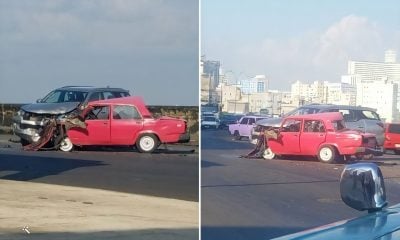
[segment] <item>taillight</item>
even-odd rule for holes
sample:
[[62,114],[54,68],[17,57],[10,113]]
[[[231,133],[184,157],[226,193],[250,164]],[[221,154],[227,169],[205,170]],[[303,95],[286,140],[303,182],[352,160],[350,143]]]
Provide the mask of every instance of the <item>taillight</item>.
[[389,136],[385,136],[385,139],[389,141],[390,141],[390,137]]

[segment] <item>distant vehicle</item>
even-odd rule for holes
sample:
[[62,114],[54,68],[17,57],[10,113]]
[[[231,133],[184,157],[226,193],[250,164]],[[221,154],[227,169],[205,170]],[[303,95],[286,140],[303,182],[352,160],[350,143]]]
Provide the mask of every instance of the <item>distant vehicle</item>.
[[376,139],[374,134],[366,133],[361,133],[357,131],[347,129],[341,113],[335,112],[330,113],[326,113],[303,115],[291,116],[284,118],[280,128],[277,133],[277,137],[266,139],[264,157],[266,159],[272,159],[277,155],[296,155],[317,156],[320,161],[324,163],[332,163],[350,159],[350,155],[359,158],[373,150],[376,144]]
[[204,129],[218,129],[219,127],[219,120],[214,116],[205,116],[201,121],[201,128]]
[[[341,112],[346,123],[347,128],[354,130],[360,131],[366,133],[371,133],[375,134],[377,141],[377,145],[376,149],[375,154],[379,155],[383,155],[384,133],[384,125],[380,118],[375,109],[365,107],[355,106],[338,105],[328,104],[308,104],[300,107],[284,115],[284,117],[300,115],[320,113],[329,112]],[[252,130],[251,137],[252,142],[255,143],[261,131],[270,128],[277,128],[281,125],[283,117],[278,118],[271,118],[263,120],[258,122]]]
[[242,115],[228,114],[224,114],[220,119],[220,128],[223,129],[224,129],[228,128],[230,124],[234,124],[244,116]]
[[400,154],[400,123],[388,123],[386,124],[385,125],[385,133],[384,150],[392,150],[396,153],[394,154]]
[[[128,90],[120,88],[102,88],[86,86],[65,86],[52,91],[43,98],[37,100],[37,103],[30,104],[22,106],[21,108],[13,119],[13,129],[15,134],[21,138],[21,144],[24,146],[34,143],[36,144],[40,143],[45,133],[44,129],[54,120],[65,118],[77,117],[79,113],[89,102],[98,100],[125,97],[130,95]],[[52,137],[52,144],[49,144],[55,146],[60,142],[59,137],[61,133],[56,131]]]
[[166,117],[162,117],[157,119],[153,118],[143,101],[141,97],[124,97],[90,102],[84,116],[86,128],[78,127],[72,127],[66,131],[66,135],[63,139],[60,146],[60,150],[65,151],[71,151],[74,146],[105,145],[117,145],[136,146],[139,152],[150,153],[157,149],[161,143],[173,143],[188,142],[190,139],[186,121],[181,119]]
[[386,194],[384,179],[381,171],[377,165],[373,163],[358,163],[356,164],[346,165],[341,175],[340,184],[340,192],[341,198],[345,204],[354,209],[361,211],[368,211],[368,214],[357,218],[344,220],[297,233],[276,238],[273,240],[314,240],[319,239],[328,240],[349,239],[375,240],[400,239],[400,203],[391,207],[387,207]]
[[235,140],[241,140],[242,137],[246,137],[248,138],[250,137],[253,126],[256,122],[263,119],[267,119],[268,117],[263,116],[247,115],[241,118],[237,123],[232,124],[228,125],[230,133],[234,136]]

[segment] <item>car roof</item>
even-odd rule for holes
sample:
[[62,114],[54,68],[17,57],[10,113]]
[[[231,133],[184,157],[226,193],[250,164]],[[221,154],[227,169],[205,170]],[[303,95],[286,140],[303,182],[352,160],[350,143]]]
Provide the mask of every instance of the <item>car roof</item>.
[[138,96],[130,96],[128,97],[114,98],[110,99],[94,101],[89,103],[89,105],[133,105],[137,107],[143,117],[147,118],[153,116],[147,108],[144,102],[142,97]]
[[376,111],[376,109],[371,108],[367,107],[357,106],[344,105],[326,104],[308,104],[306,105],[301,106],[298,108],[309,108],[324,109],[334,109],[341,108],[339,109],[357,110],[363,110]]
[[302,115],[298,115],[286,117],[286,119],[297,119],[314,120],[319,120],[317,119],[326,120],[343,120],[343,115],[339,112],[326,112],[326,113],[308,114]]
[[117,91],[124,92],[128,92],[130,91],[121,88],[103,87],[85,86],[66,86],[62,87],[55,90],[65,90],[82,91],[86,91],[84,92],[91,91]]

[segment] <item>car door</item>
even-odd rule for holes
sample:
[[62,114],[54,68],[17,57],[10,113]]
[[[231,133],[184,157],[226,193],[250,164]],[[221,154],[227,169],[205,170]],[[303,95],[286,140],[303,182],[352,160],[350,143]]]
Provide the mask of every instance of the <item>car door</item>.
[[318,150],[319,146],[326,141],[326,129],[322,121],[318,120],[304,120],[303,128],[300,137],[300,150],[302,154],[307,155],[316,155]]
[[78,128],[72,128],[68,131],[68,135],[73,143],[77,145],[106,145],[110,144],[110,106],[106,105],[98,105],[100,106],[95,106],[86,114],[85,119],[86,129]]
[[252,128],[255,123],[255,118],[250,118],[252,117],[248,118],[248,120],[246,124],[241,125],[240,130],[240,135],[242,136],[249,137],[251,133]]
[[139,132],[143,129],[144,124],[144,120],[135,106],[129,105],[114,105],[112,110],[111,135],[111,142],[116,145],[120,144],[121,145],[134,145],[134,140]]
[[239,122],[238,129],[240,136],[246,136],[246,131],[248,124],[250,118],[246,117],[243,117],[241,121]]
[[279,131],[278,137],[277,140],[271,140],[269,144],[271,148],[272,151],[279,154],[299,154],[300,152],[300,132],[302,120],[300,119],[285,119]]

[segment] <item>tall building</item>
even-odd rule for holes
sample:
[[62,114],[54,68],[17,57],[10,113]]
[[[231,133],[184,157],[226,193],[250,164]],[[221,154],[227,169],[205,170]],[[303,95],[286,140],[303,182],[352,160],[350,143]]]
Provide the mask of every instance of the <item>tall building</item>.
[[348,105],[355,106],[356,104],[356,88],[355,86],[348,83],[335,83],[323,82],[326,87],[326,91],[325,95],[326,101],[324,102],[331,104],[344,105]]
[[[357,91],[356,100],[356,104],[368,107],[376,108],[378,111],[386,121],[391,121],[398,120],[399,115],[397,110],[400,109],[400,97],[398,89],[397,89],[400,83],[400,63],[397,63],[396,54],[395,50],[389,50],[385,52],[384,62],[353,61],[348,61],[348,75],[342,76],[342,82],[356,86]],[[392,95],[396,93],[396,97]]]
[[302,83],[299,81],[297,81],[291,85],[291,95],[293,103],[298,102],[298,105],[302,105],[312,103],[325,103],[326,101],[325,93],[326,91],[325,86],[323,82],[315,81],[312,84]]
[[202,57],[200,66],[201,74],[204,74],[209,76],[211,81],[210,84],[211,89],[216,89],[216,88],[220,82],[219,78],[220,72],[220,61],[215,61],[205,60],[205,57]]
[[241,80],[240,81],[240,86],[242,93],[246,94],[259,93],[264,93],[268,91],[268,80],[265,75],[257,75],[253,78]]

